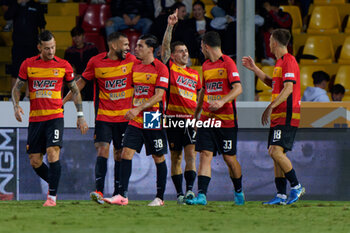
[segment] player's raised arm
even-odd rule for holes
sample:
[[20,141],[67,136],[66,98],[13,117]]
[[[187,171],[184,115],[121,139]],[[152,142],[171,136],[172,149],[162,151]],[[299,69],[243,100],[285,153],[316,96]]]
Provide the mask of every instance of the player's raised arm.
[[125,119],[130,120],[131,120],[137,116],[140,112],[146,109],[151,107],[161,101],[164,95],[165,91],[164,89],[160,88],[156,88],[155,90],[155,94],[144,103],[141,105],[128,111],[125,116]]
[[271,77],[266,74],[258,67],[256,65],[253,59],[249,56],[246,56],[242,58],[242,65],[248,69],[254,72],[257,77],[261,80],[267,85],[271,87],[272,87],[272,77]]
[[77,110],[77,117],[78,115],[77,122],[77,126],[80,130],[82,134],[85,134],[87,132],[88,128],[88,126],[84,118],[82,103],[82,100],[79,89],[75,81],[74,80],[70,82],[69,81],[68,86],[69,88],[72,93],[74,102]]
[[178,10],[177,8],[174,14],[169,15],[168,19],[168,23],[163,39],[161,53],[161,57],[162,61],[164,64],[167,63],[170,57],[171,53],[170,45],[172,36],[172,31],[174,26],[178,21],[178,16],[177,18]]
[[15,117],[17,120],[17,121],[22,122],[22,116],[20,115],[24,115],[24,113],[23,109],[19,106],[19,102],[21,93],[21,89],[24,85],[25,83],[26,82],[20,79],[17,79],[15,84],[12,90],[12,102],[14,107],[14,111]]
[[[76,82],[76,84],[80,92],[85,86],[86,84],[86,82],[83,78],[79,78]],[[68,101],[72,99],[72,91],[69,91],[65,97],[64,97],[63,101],[63,105]]]

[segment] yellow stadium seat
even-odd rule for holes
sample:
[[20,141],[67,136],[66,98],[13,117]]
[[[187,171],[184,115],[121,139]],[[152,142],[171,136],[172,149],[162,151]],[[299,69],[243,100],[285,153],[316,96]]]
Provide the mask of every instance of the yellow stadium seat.
[[76,16],[47,16],[49,15],[45,16],[46,22],[47,22],[46,29],[52,31],[68,31],[70,32],[72,28],[76,26]]
[[350,66],[350,36],[346,38],[342,47],[338,61],[339,64],[349,64]]
[[[214,4],[213,0],[202,0],[202,2],[206,5]],[[198,0],[193,0],[192,3],[192,4],[197,1]]]
[[289,13],[291,16],[293,21],[292,28],[292,32],[298,34],[300,34],[303,26],[301,15],[299,7],[295,6],[287,5],[283,6],[281,6],[282,10]]
[[79,16],[79,3],[52,3],[48,4],[48,15],[51,16]]
[[324,66],[301,66],[300,71],[300,84],[301,92],[303,93],[307,86],[314,86],[313,83],[312,74],[317,71],[322,71],[326,72],[326,70]]
[[317,5],[323,5],[330,4],[328,5],[337,4],[345,4],[346,2],[346,0],[314,0],[314,4]]
[[[267,85],[262,81],[258,78],[256,86],[256,90],[258,90],[263,91],[259,93],[259,101],[271,101],[271,98],[272,88]],[[264,66],[263,68],[262,66],[262,71],[272,78],[273,74],[274,66]]]
[[310,21],[309,26],[307,30],[307,33],[316,34],[336,34],[340,32],[341,26],[339,13],[337,8],[333,6],[316,6],[313,10]]
[[68,32],[53,32],[53,33],[55,37],[57,50],[59,48],[63,48],[65,49],[70,46],[72,46],[72,39],[70,33],[70,32],[66,31]]
[[323,64],[331,64],[334,60],[334,51],[331,39],[329,37],[325,36],[309,36],[305,44],[305,46],[303,50],[303,55],[312,55],[317,57],[317,59],[302,59],[300,60],[300,64],[318,65]]
[[347,23],[344,31],[345,33],[350,34],[350,17],[348,17]]
[[204,15],[212,19],[214,18],[212,14],[211,13],[211,9],[216,5],[210,4],[209,5],[205,5],[205,8],[206,14]]
[[272,78],[274,69],[274,66],[264,66],[261,68],[263,72]]
[[192,66],[189,68],[191,68],[198,71],[198,72],[200,76],[201,82],[203,77],[202,66]]
[[350,65],[343,65],[345,66],[340,66],[338,71],[336,75],[334,83],[343,85],[345,89],[346,93],[350,94],[349,92],[350,88]]
[[270,102],[272,98],[272,96],[270,95],[265,95],[259,94],[259,101],[265,101]]

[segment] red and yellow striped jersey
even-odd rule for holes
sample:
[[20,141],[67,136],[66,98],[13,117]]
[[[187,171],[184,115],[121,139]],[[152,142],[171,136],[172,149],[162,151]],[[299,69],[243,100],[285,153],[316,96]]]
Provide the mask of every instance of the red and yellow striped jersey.
[[124,117],[127,112],[131,109],[132,105],[133,90],[132,85],[132,68],[135,63],[139,62],[134,55],[127,53],[125,60],[113,60],[109,59],[106,52],[97,55],[91,58],[82,76],[85,80],[89,81],[94,80],[94,99],[96,120],[108,122],[128,122]]
[[[132,77],[134,89],[133,108],[135,108],[140,105],[144,103],[154,95],[156,88],[161,88],[166,91],[168,87],[169,77],[169,73],[167,67],[161,62],[157,58],[150,64],[146,65],[141,63],[137,64],[133,67],[133,72]],[[164,97],[163,100],[157,103],[151,107],[146,109],[138,114],[134,119],[129,121],[129,124],[139,128],[143,128],[143,112],[154,112],[158,110],[162,114],[164,110]]]
[[205,91],[204,99],[203,104],[203,110],[201,114],[201,120],[205,121],[209,118],[214,118],[221,121],[221,127],[224,128],[237,127],[236,111],[235,100],[226,103],[219,109],[213,112],[209,110],[209,106],[211,101],[219,100],[221,99],[230,92],[232,88],[232,84],[240,82],[238,71],[234,61],[228,56],[222,55],[217,61],[213,62],[207,60],[203,65],[203,87]]
[[169,61],[170,79],[170,87],[166,114],[182,118],[193,118],[194,113],[197,105],[197,92],[202,88],[201,83],[198,71],[192,69],[188,67],[184,68],[178,66],[171,60]]
[[300,103],[301,99],[300,88],[300,74],[299,67],[295,58],[295,57],[288,53],[287,53],[277,61],[274,70],[272,80],[273,89],[272,90],[272,102],[279,95],[283,88],[285,82],[293,82],[293,91],[287,99],[287,100],[282,103],[273,109],[271,116],[271,127],[274,127],[278,125],[288,125],[298,127],[300,119]]
[[65,60],[55,56],[54,59],[47,61],[41,59],[40,55],[39,55],[26,59],[21,65],[18,78],[24,81],[28,81],[29,92],[30,96],[30,111],[29,122],[38,122],[45,121],[57,118],[63,118],[62,99],[61,89],[62,90],[63,81],[70,82],[74,80],[73,70],[70,64]]

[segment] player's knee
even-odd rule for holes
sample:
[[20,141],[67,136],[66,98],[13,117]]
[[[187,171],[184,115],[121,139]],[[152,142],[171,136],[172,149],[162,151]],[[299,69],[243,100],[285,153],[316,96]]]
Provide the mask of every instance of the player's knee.
[[122,149],[114,149],[114,160],[119,161],[121,161],[122,153]]
[[155,163],[161,163],[165,161],[165,159],[164,155],[160,156],[156,155],[152,155],[153,159],[154,159]]
[[281,151],[281,149],[277,147],[273,146],[271,146],[268,151],[269,154],[273,159],[279,156],[280,156],[281,152],[282,152],[283,155],[283,151]]
[[121,154],[121,158],[123,159],[130,160],[132,159],[134,154],[134,150],[130,149],[126,147],[124,147]]
[[41,166],[43,161],[42,160],[40,157],[30,157],[30,164],[33,168],[37,168]]
[[97,155],[101,157],[108,158],[109,156],[109,147],[103,146],[98,146],[97,149]]

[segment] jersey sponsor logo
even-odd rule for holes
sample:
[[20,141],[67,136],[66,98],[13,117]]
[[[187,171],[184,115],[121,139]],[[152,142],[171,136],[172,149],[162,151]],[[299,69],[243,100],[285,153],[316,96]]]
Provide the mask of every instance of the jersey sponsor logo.
[[221,92],[223,89],[223,81],[219,81],[217,82],[212,82],[206,83],[206,88],[208,93],[219,92]]
[[149,87],[150,86],[136,86],[134,92],[135,96],[148,95]]
[[127,79],[126,77],[121,79],[109,80],[105,81],[105,89],[110,90],[115,90],[125,88],[127,84]]
[[110,100],[115,100],[124,99],[126,94],[125,91],[121,91],[123,92],[109,93]]
[[160,77],[160,82],[168,83],[168,78],[164,77]]
[[194,93],[191,92],[186,90],[178,89],[180,95],[185,98],[192,100],[193,98]]
[[239,73],[237,72],[232,72],[232,76],[234,77],[238,76],[239,78]]
[[294,78],[295,77],[294,73],[285,73],[285,78]]
[[179,75],[176,81],[178,85],[189,88],[189,89],[194,90],[195,90],[197,85],[197,81],[193,80],[189,78],[184,77]]
[[207,100],[208,98],[208,102],[220,100],[222,99],[222,96],[220,95],[208,95]]
[[57,81],[58,80],[34,80],[33,83],[33,87],[35,90],[46,89],[55,89],[55,88]]
[[51,92],[53,91],[47,90],[39,90],[35,92],[35,98],[51,98],[53,93]]

